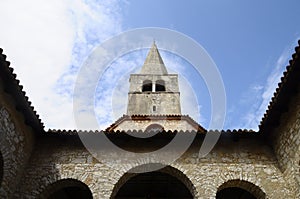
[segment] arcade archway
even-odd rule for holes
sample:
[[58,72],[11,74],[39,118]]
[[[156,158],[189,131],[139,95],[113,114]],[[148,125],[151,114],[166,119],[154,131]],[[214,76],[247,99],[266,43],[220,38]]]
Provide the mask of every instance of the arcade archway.
[[170,198],[185,199],[191,199],[195,197],[195,189],[190,181],[183,173],[176,169],[169,166],[164,168],[157,171],[148,172],[144,173],[127,173],[121,177],[119,181],[116,185],[112,194],[111,198],[119,199],[142,198],[146,198],[148,199],[155,198],[157,199],[162,198],[166,199]]
[[55,182],[47,186],[43,193],[42,193],[40,198],[47,199],[93,199],[92,194],[88,186],[82,182],[79,181],[74,179],[64,179]]
[[227,198],[234,199],[262,199],[266,198],[265,193],[257,186],[249,182],[242,180],[230,180],[221,185],[218,189],[216,196],[217,199],[229,199]]

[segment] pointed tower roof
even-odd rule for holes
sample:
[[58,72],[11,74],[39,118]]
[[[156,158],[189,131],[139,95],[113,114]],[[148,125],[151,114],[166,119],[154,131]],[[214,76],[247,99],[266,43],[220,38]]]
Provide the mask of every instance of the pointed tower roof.
[[162,59],[155,43],[154,41],[153,43],[150,50],[151,51],[149,51],[143,66],[142,67],[140,74],[149,74],[164,75],[168,74],[167,70]]

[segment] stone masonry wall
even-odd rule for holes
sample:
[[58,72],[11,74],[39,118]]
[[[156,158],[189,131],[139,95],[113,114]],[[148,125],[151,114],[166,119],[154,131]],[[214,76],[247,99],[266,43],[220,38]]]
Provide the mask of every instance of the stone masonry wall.
[[[184,175],[191,183],[193,187],[188,187],[190,190],[195,189],[193,193],[195,198],[215,198],[218,188],[228,181],[233,180],[243,180],[259,187],[265,193],[267,198],[296,198],[295,194],[295,190],[291,188],[277,166],[277,162],[270,148],[256,137],[241,138],[237,140],[227,136],[223,136],[212,152],[204,158],[198,160],[198,150],[202,140],[195,141],[192,147],[178,160],[170,166],[183,175],[174,176],[180,180]],[[38,140],[35,150],[30,160],[30,164],[28,167],[22,180],[20,192],[16,195],[26,198],[37,198],[50,184],[62,179],[66,179],[70,178],[78,180],[89,186],[94,198],[109,198],[117,193],[113,193],[114,188],[119,185],[119,179],[123,176],[131,169],[137,166],[136,164],[124,164],[118,163],[118,169],[113,169],[108,165],[95,159],[91,155],[81,144],[77,137],[67,136],[47,136]],[[113,153],[107,155],[116,155]],[[173,175],[177,175],[175,171]]]
[[166,120],[143,120],[139,121],[135,120],[126,120],[116,127],[115,131],[119,130],[119,131],[138,130],[142,130],[142,131],[146,130],[147,127],[152,124],[157,124],[162,125],[165,131],[170,131],[168,130],[174,131],[179,129],[183,131],[188,131],[197,130],[196,128],[186,121],[182,119],[183,120],[167,120],[167,117]]
[[[171,74],[169,75],[150,75],[132,74],[130,77],[130,87],[128,95],[128,102],[127,115],[147,115],[151,114],[158,115],[167,115],[165,114],[176,115],[181,114],[180,100],[180,96],[178,84],[178,75]],[[153,87],[152,89],[153,91],[157,80],[163,80],[164,82],[166,91],[158,92],[142,92],[143,82],[146,81],[152,81]]]
[[149,80],[154,83],[158,80],[163,80],[165,83],[165,87],[167,92],[179,92],[178,79],[178,75],[176,74],[161,75],[157,75],[135,74],[131,74],[130,79],[130,87],[129,92],[142,92],[142,89],[143,81],[148,80]]
[[21,181],[21,177],[30,155],[34,141],[33,132],[29,126],[25,125],[23,117],[20,113],[16,111],[13,99],[3,91],[3,88],[0,81],[0,150],[3,160],[3,178],[0,187],[0,198],[11,198],[13,193],[15,193],[19,182]]
[[175,93],[169,92],[144,92],[142,93],[129,93],[128,96],[128,109],[127,114],[130,115],[180,115],[181,113],[180,102],[180,96],[179,92]]
[[283,114],[280,121],[280,126],[271,132],[272,145],[274,149],[280,168],[291,187],[298,190],[298,198],[300,198],[300,94],[299,94],[290,102],[289,107],[289,111]]

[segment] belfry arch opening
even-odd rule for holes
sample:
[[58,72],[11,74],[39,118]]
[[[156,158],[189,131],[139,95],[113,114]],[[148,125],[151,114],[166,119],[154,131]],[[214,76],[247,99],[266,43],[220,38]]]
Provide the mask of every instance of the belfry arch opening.
[[152,82],[149,80],[145,80],[144,82],[143,80],[142,92],[151,92],[152,90]]
[[172,199],[170,198],[191,199],[196,197],[195,188],[186,176],[178,170],[172,167],[168,166],[164,168],[156,171],[147,172],[143,173],[126,173],[124,176],[123,175],[115,186],[112,194],[110,198],[118,199],[141,198],[157,198]]
[[88,199],[93,199],[92,194],[88,186],[82,182],[79,181],[74,179],[64,179],[53,183],[46,187],[40,198],[51,199],[83,199],[81,198]]
[[157,80],[155,86],[155,91],[159,92],[164,91],[166,91],[165,84],[166,83],[162,80]]
[[249,182],[242,180],[231,180],[226,182],[219,187],[216,195],[216,199],[225,199],[229,198],[234,199],[265,199],[266,197],[264,192],[257,186]]

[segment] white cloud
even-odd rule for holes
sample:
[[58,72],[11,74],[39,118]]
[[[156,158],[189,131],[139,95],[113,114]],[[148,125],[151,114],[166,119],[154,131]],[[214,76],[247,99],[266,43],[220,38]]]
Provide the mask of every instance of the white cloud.
[[243,119],[243,123],[241,127],[244,128],[258,130],[258,126],[271,100],[283,74],[285,67],[288,63],[289,58],[290,59],[296,42],[293,42],[293,45],[287,47],[276,61],[274,69],[272,70],[265,83],[265,85],[255,85],[250,88],[248,95],[251,96],[249,99],[243,99],[249,102],[250,99],[252,104],[250,107],[249,112],[245,115]]
[[95,110],[100,128],[104,129],[124,114],[126,114],[127,109],[127,96],[129,89],[129,78],[131,73],[138,73],[145,59],[146,51],[136,51],[116,59],[102,75],[101,80],[99,80],[98,85],[96,91],[96,95]]
[[75,128],[72,111],[73,107],[72,100],[72,95],[74,83],[78,69],[81,64],[95,46],[105,39],[121,30],[121,23],[120,8],[117,1],[98,1],[68,0],[62,0],[42,1],[38,0],[22,1],[11,0],[1,2],[0,17],[2,20],[2,29],[0,32],[0,44],[12,65],[31,101],[47,128]]
[[[108,38],[122,30],[119,1],[103,1],[99,2],[95,0],[86,1],[82,0],[56,0],[44,2],[39,0],[21,1],[12,0],[1,3],[0,17],[4,21],[1,26],[6,27],[0,33],[0,44],[12,65],[31,101],[47,128],[70,129],[77,128],[73,119],[73,91],[79,68],[95,47]],[[116,60],[106,72],[97,88],[95,110],[101,129],[105,128],[126,112],[129,73],[138,72],[144,61],[147,50],[143,50]],[[184,77],[188,78],[186,72],[188,71],[181,60],[163,52],[166,65],[170,67],[171,72],[182,74],[179,79],[182,105],[182,113],[191,115],[195,120],[199,121],[199,111],[200,107],[197,103],[196,97],[189,83]],[[98,128],[91,127],[89,110],[94,110],[94,106],[85,104],[84,109],[80,114],[80,118],[84,117],[87,128]],[[80,93],[83,97],[79,103],[85,103],[84,98],[86,93]]]

